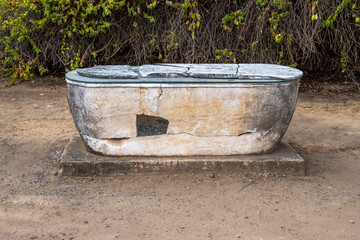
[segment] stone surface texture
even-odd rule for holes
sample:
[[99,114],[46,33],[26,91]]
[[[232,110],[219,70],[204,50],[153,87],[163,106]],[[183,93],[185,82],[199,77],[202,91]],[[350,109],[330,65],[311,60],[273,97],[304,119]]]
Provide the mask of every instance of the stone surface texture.
[[90,176],[99,175],[114,175],[133,174],[156,173],[168,174],[173,173],[187,173],[191,172],[202,173],[250,173],[277,173],[289,175],[301,176],[305,175],[305,167],[304,160],[292,147],[287,144],[281,143],[276,151],[270,154],[254,155],[236,155],[230,156],[226,155],[218,156],[209,155],[203,156],[169,156],[165,157],[157,156],[127,156],[111,157],[95,155],[87,151],[79,137],[72,137],[67,144],[61,157],[60,165],[62,175]]
[[[302,73],[298,70],[282,66],[261,64],[203,64],[166,64],[161,65],[146,65],[139,67],[122,67],[137,75],[137,83],[122,82],[119,78],[123,70],[111,72],[116,66],[96,67],[96,77],[91,67],[88,74],[84,68],[77,79],[76,71],[66,76],[69,105],[76,125],[88,149],[101,154],[115,156],[190,156],[256,154],[271,152],[277,147],[286,131],[295,109],[297,99],[299,79]],[[136,118],[141,115],[157,117],[168,120],[167,134],[148,136],[137,136],[137,127]],[[100,79],[102,70],[107,78],[111,78],[114,82],[92,83],[91,76]],[[201,83],[208,80],[220,78],[220,82],[212,83]],[[147,83],[147,79],[156,79],[156,83]],[[90,80],[86,84],[83,77],[87,75]],[[170,82],[180,78],[176,84]],[[232,82],[235,78],[239,82]]]
[[76,70],[78,74],[85,77],[96,78],[108,78],[112,79],[125,78],[129,78],[134,79],[132,78],[137,78],[138,76],[129,65],[110,65],[106,66],[98,66],[90,68],[82,69],[78,69]]

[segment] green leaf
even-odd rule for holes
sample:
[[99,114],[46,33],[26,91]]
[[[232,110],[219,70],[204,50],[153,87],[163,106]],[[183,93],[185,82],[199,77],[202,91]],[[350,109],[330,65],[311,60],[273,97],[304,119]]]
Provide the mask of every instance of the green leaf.
[[197,21],[196,24],[196,28],[199,28],[200,26],[200,21]]
[[295,63],[288,65],[288,67],[297,68],[298,64],[298,63],[295,62]]
[[155,46],[156,42],[156,39],[155,38],[151,40],[150,43],[152,46]]

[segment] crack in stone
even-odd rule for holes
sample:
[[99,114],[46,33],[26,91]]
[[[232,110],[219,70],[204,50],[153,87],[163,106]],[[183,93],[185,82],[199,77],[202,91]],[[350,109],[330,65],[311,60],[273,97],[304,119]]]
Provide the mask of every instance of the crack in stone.
[[[167,134],[165,135],[173,136],[177,135],[186,134],[191,136],[204,138],[213,137],[236,137],[244,135],[252,134],[256,133],[260,133],[259,132],[255,132],[249,131],[248,132],[237,134],[239,135],[213,135],[201,136],[187,132],[182,132],[174,134]],[[261,130],[260,132],[262,132]]]
[[[160,100],[160,98],[161,98],[163,94],[163,90],[160,84],[159,90],[160,88],[160,93],[158,97],[158,100]],[[158,103],[157,102],[157,104],[158,104]]]
[[240,69],[240,64],[237,64],[237,68],[235,76],[239,78],[241,77],[239,75],[238,77],[239,67]]
[[153,65],[166,66],[176,68],[187,68],[187,70],[180,74],[178,73],[174,75],[178,75],[181,76],[183,75],[185,77],[189,77],[189,74],[187,73],[190,69],[190,67],[180,66],[170,64],[172,63],[168,64],[156,63]]
[[142,78],[142,76],[139,71],[139,67],[135,66],[131,66],[129,69],[138,75],[138,77]]
[[138,104],[139,102],[139,108],[141,111],[141,113],[144,113],[144,108],[143,110],[141,102],[142,96],[141,91],[142,93],[141,88],[140,86],[139,91],[139,99]]
[[131,139],[130,137],[125,137],[123,138],[102,138],[99,140],[113,141],[121,141]]
[[237,136],[241,136],[250,134],[257,133],[257,132],[248,131],[248,132],[238,134]]
[[190,71],[190,67],[186,67],[187,69],[184,73],[188,78],[189,76],[188,70],[189,71]]

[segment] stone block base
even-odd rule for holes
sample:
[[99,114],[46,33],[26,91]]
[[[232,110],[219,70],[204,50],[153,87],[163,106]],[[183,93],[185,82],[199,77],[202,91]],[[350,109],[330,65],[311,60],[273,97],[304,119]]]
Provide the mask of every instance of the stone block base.
[[93,154],[88,152],[80,138],[76,136],[70,139],[67,144],[61,157],[61,173],[64,175],[87,176],[100,175],[116,175],[133,174],[156,173],[160,174],[197,173],[205,173],[209,172],[214,173],[279,173],[288,175],[301,176],[305,175],[305,167],[304,160],[293,148],[286,144],[282,143],[276,151],[270,154],[254,155],[218,156],[187,156],[178,157],[174,156],[166,157],[137,157],[133,156],[129,157],[110,157]]

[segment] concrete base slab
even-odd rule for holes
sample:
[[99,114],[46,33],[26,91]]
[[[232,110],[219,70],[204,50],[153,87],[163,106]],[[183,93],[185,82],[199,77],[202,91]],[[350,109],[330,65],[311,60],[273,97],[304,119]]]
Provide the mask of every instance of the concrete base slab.
[[77,136],[70,139],[65,148],[61,158],[61,173],[64,175],[87,176],[100,175],[117,175],[132,174],[155,173],[165,174],[176,173],[190,173],[188,172],[204,173],[208,172],[215,173],[279,173],[288,175],[301,176],[305,175],[305,167],[304,160],[293,148],[286,144],[282,143],[276,151],[270,154],[256,155],[217,156],[194,156],[178,157],[174,156],[166,157],[133,157],[110,157],[93,154],[87,151],[80,137]]

